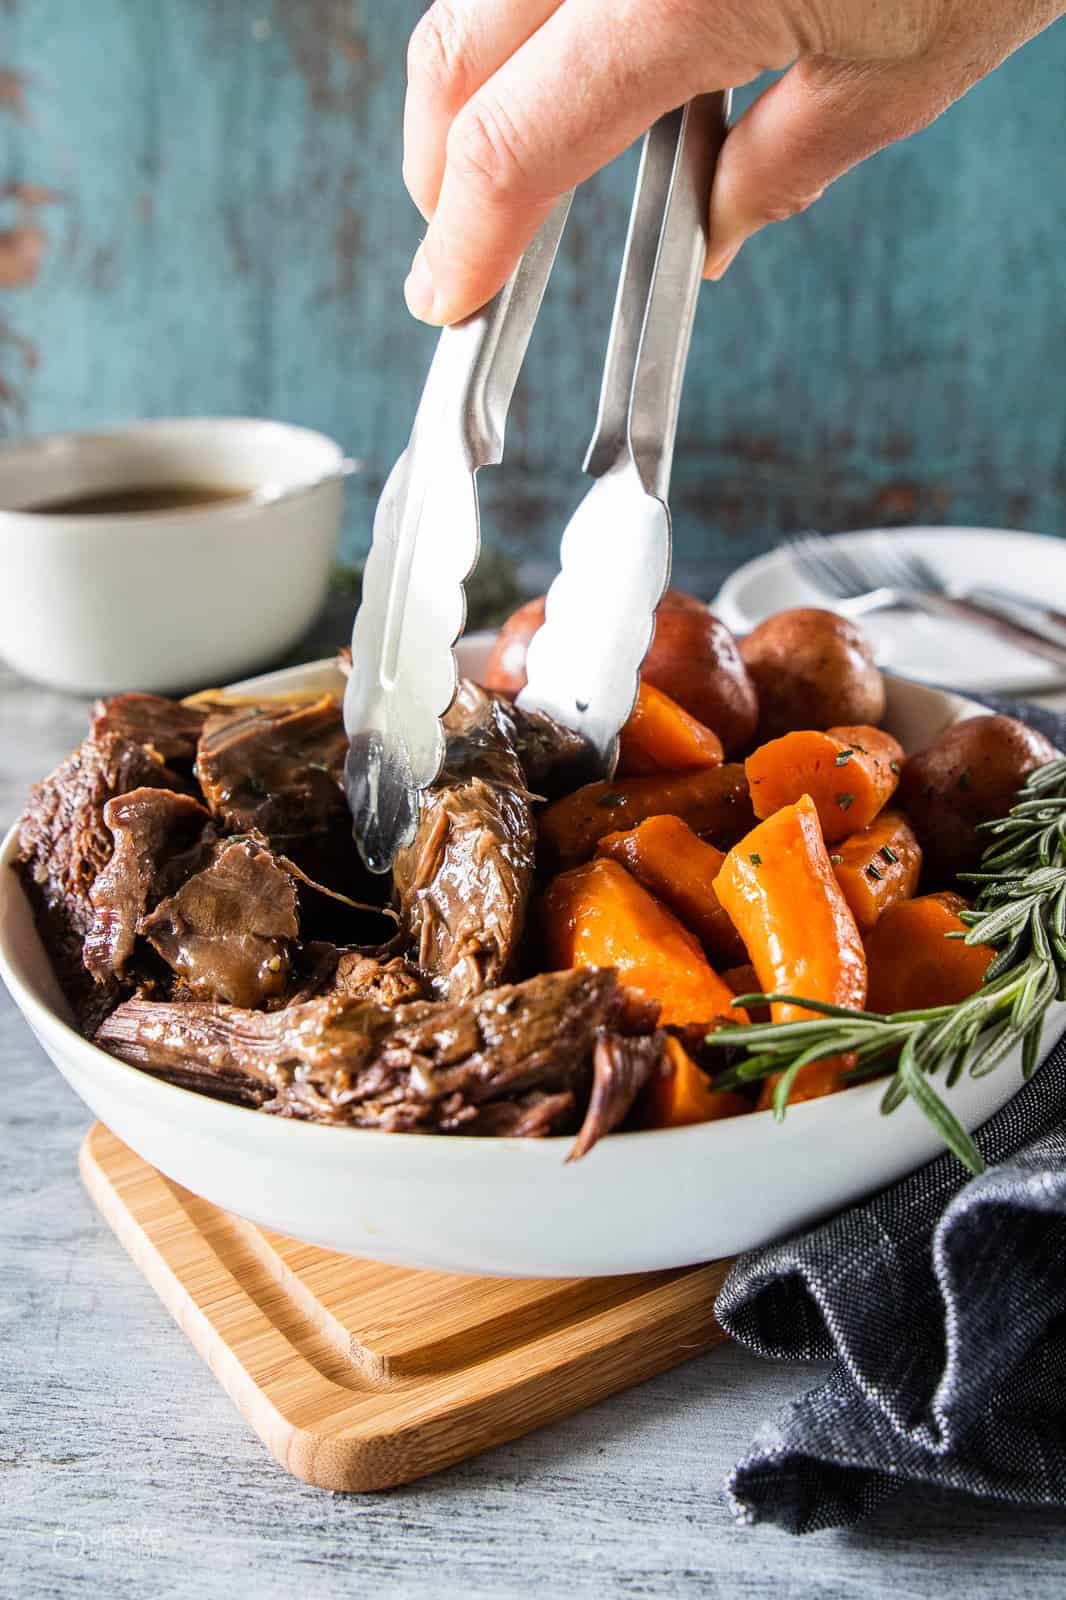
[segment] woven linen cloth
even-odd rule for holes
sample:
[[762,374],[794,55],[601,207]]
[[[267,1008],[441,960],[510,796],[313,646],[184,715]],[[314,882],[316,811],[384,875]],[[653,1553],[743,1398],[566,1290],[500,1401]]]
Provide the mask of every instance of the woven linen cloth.
[[[735,1512],[741,1522],[771,1522],[796,1534],[853,1523],[905,1486],[928,1485],[1019,1504],[1066,1506],[1066,1035],[1055,1044],[1030,1082],[975,1135],[990,1170],[973,1179],[949,1152],[871,1199],[792,1239],[738,1258],[720,1293],[715,1314],[728,1335],[764,1358],[834,1362],[829,1378],[765,1424],[726,1482]],[[1066,749],[1066,718],[1039,708],[1000,703],[995,707],[1022,717]]]

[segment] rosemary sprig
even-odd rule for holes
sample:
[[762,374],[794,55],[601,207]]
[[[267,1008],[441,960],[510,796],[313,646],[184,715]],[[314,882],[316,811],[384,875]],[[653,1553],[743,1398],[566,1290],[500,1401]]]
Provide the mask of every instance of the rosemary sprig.
[[980,1151],[933,1085],[938,1076],[950,1088],[966,1070],[975,1078],[991,1072],[1022,1043],[1023,1074],[1029,1078],[1039,1062],[1041,1037],[1048,1009],[1054,1000],[1066,1000],[1066,759],[1058,759],[1031,773],[1007,816],[981,826],[993,838],[976,872],[963,875],[978,886],[973,909],[961,914],[968,931],[946,936],[997,949],[980,990],[958,1004],[886,1015],[826,1004],[790,994],[748,994],[737,998],[743,1006],[788,1000],[818,1014],[794,1023],[732,1025],[708,1036],[708,1046],[748,1052],[714,1079],[716,1088],[734,1087],[780,1073],[773,1097],[775,1117],[782,1118],[798,1071],[810,1062],[848,1053],[854,1060],[846,1081],[857,1082],[880,1075],[894,1062],[881,1107],[889,1113],[909,1097],[920,1107],[958,1158],[975,1174],[985,1170]]

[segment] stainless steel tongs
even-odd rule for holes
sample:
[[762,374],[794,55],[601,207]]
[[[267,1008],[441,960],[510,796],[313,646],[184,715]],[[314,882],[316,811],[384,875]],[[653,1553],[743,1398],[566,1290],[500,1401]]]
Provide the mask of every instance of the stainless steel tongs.
[[[711,180],[728,118],[729,94],[703,96],[658,121],[645,139],[612,323],[596,426],[584,469],[597,480],[577,509],[561,541],[561,571],[549,591],[545,624],[531,643],[521,706],[542,709],[585,735],[602,771],[613,768],[619,732],[635,703],[640,666],[651,642],[655,609],[670,576],[670,522],[667,499],[682,384],[705,257]],[[352,643],[352,668],[343,708],[350,741],[346,786],[359,848],[371,870],[387,871],[397,850],[414,835],[419,791],[436,780],[444,758],[443,717],[457,684],[453,647],[465,620],[464,584],[478,555],[477,469],[502,459],[506,415],[569,209],[569,195],[559,202],[500,295],[473,319],[442,332],[407,448],[389,477],[378,507]]]

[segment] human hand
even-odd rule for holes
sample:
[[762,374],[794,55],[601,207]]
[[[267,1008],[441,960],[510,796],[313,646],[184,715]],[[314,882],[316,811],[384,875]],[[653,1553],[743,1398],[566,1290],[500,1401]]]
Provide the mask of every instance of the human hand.
[[500,288],[558,196],[612,160],[664,113],[702,92],[742,85],[766,70],[789,68],[732,127],[719,159],[711,204],[707,276],[721,277],[745,240],[764,225],[802,212],[839,176],[871,153],[924,127],[1020,45],[1066,10],[1066,0],[895,0],[880,6],[864,0],[435,0],[411,36],[405,125],[404,181],[430,225],[404,289],[413,315],[433,324],[453,323],[481,306]]

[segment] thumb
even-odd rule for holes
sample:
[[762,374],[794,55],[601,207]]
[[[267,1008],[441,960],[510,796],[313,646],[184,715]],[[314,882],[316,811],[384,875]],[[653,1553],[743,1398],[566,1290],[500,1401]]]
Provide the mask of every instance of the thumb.
[[730,131],[718,161],[712,197],[706,276],[721,278],[745,240],[770,222],[782,221],[809,208],[831,182],[875,151],[926,126],[980,75],[951,74],[944,62],[923,58],[897,62],[848,62],[820,55],[802,59],[757,99]]

